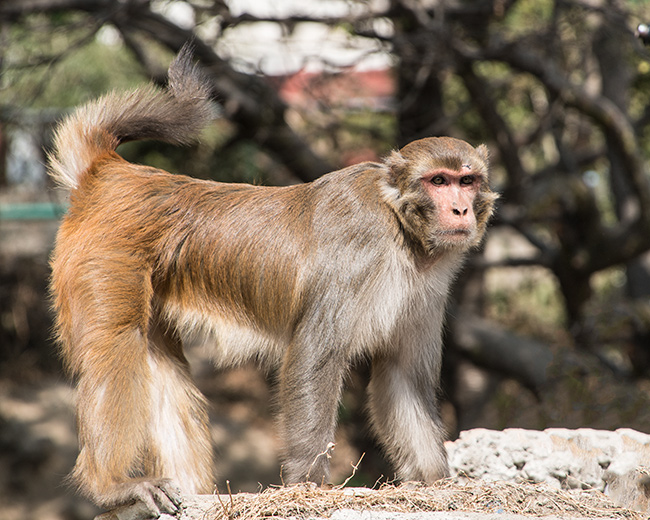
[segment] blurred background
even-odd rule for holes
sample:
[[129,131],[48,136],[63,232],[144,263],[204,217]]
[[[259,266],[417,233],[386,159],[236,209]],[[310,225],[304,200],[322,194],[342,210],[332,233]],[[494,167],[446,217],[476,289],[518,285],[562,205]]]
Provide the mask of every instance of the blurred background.
[[[451,440],[468,428],[629,427],[650,433],[650,140],[650,50],[634,33],[639,23],[650,21],[650,1],[636,0],[2,0],[0,10],[0,519],[89,519],[96,511],[63,483],[77,451],[73,412],[74,394],[51,341],[52,317],[47,303],[48,259],[66,199],[46,177],[45,164],[53,124],[75,106],[110,90],[135,87],[153,79],[162,84],[169,61],[186,41],[195,40],[196,56],[211,77],[222,113],[194,147],[176,148],[153,142],[130,143],[118,149],[127,159],[202,178],[281,185],[312,180],[326,172],[364,160],[373,160],[418,137],[449,135],[490,146],[493,187],[503,195],[486,243],[469,259],[456,284],[449,310],[444,368],[443,413]],[[273,375],[249,366],[218,373],[210,366],[201,344],[189,349],[197,382],[210,399],[221,493],[227,489],[253,491],[281,481],[272,417]],[[351,485],[369,485],[394,477],[366,429],[364,403],[368,368],[362,361],[348,379],[334,457],[334,481],[342,482],[365,453]]]

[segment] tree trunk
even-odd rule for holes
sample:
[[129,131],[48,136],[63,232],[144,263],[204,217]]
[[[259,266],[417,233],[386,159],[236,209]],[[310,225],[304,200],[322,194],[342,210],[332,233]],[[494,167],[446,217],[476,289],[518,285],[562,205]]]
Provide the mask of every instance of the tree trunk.
[[[615,36],[609,26],[605,24],[600,29],[594,41],[594,52],[599,64],[602,75],[602,94],[611,100],[625,113],[629,101],[628,94],[631,90],[631,83],[632,77],[621,42]],[[637,201],[636,197],[627,180],[623,170],[625,166],[616,146],[609,145],[607,154],[610,164],[610,182],[611,190],[614,196],[616,213],[619,220],[633,218]],[[650,296],[650,253],[626,263],[627,281],[627,292],[629,296],[636,299]],[[607,135],[608,144],[612,142],[611,136]]]

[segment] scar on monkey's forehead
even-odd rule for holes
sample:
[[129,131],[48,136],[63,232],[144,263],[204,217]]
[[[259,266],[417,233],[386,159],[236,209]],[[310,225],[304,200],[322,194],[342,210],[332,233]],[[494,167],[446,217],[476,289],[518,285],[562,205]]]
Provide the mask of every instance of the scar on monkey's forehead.
[[466,169],[471,170],[472,168],[470,164],[464,164],[463,163],[462,168]]

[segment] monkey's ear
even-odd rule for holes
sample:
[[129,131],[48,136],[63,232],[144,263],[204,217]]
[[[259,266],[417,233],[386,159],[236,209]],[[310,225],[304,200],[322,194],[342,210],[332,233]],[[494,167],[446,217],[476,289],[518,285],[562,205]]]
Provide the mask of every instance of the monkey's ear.
[[477,154],[487,163],[489,163],[489,151],[488,147],[484,144],[480,144],[476,149]]
[[402,175],[400,175],[408,166],[408,162],[399,151],[395,150],[383,161],[389,168],[392,175],[394,181]]

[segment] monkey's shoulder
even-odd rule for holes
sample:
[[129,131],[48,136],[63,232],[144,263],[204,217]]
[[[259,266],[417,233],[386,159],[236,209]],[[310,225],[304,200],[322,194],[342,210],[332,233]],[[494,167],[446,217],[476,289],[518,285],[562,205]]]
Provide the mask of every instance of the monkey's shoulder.
[[390,170],[385,164],[372,162],[363,162],[326,174],[312,183],[309,188],[313,195],[324,207],[345,213],[360,216],[364,214],[370,215],[382,212],[384,188],[389,184]]
[[389,169],[387,165],[383,163],[366,161],[352,165],[346,167],[329,173],[324,175],[313,183],[316,186],[324,186],[333,183],[337,185],[353,184],[362,184],[371,182],[388,177]]

